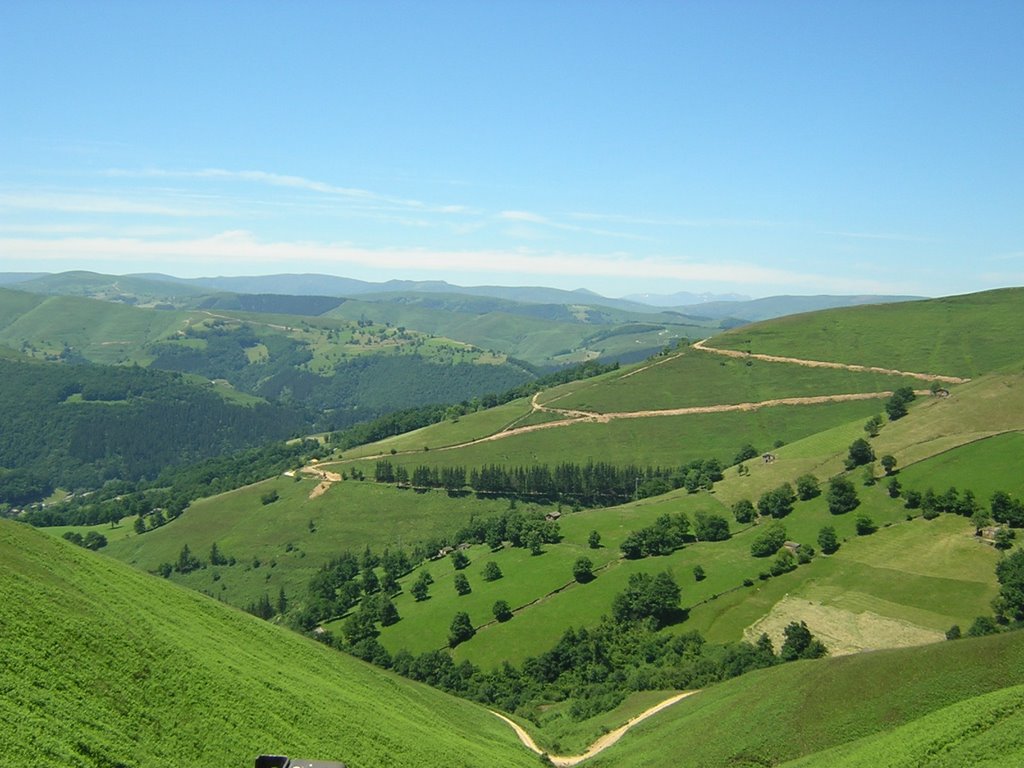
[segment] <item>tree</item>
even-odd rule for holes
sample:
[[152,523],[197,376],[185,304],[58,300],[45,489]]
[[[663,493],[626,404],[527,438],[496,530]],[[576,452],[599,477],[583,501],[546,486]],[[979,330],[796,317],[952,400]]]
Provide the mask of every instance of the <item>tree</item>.
[[540,532],[533,528],[526,536],[525,543],[527,547],[534,556],[542,554],[542,546],[543,540]]
[[500,579],[503,575],[501,569],[495,561],[489,561],[483,566],[482,576],[484,580],[490,582]]
[[223,565],[227,563],[227,558],[220,553],[217,543],[212,542],[209,557],[209,561],[211,565]]
[[789,548],[780,548],[770,569],[771,576],[778,576],[791,571],[797,567],[794,555]]
[[818,534],[817,541],[823,553],[827,554],[831,554],[837,551],[840,545],[835,530],[833,526],[826,526],[821,528]]
[[575,562],[573,566],[573,576],[576,581],[580,583],[586,583],[594,579],[593,568],[593,563],[587,556],[580,556]]
[[996,574],[1000,587],[999,593],[993,602],[993,606],[998,616],[1007,621],[1024,621],[1024,550],[1019,549],[1002,560],[996,565]]
[[475,630],[467,612],[458,612],[454,617],[450,626],[450,631],[448,640],[449,646],[453,648],[459,644],[468,640],[474,636]]
[[860,504],[854,484],[846,477],[835,477],[830,480],[829,489],[827,495],[827,502],[830,513],[834,515],[844,514],[856,508]]
[[373,568],[365,568],[361,573],[362,588],[365,594],[370,594],[377,592],[380,588],[380,582]]
[[878,529],[871,517],[866,514],[862,513],[857,516],[855,523],[855,528],[857,535],[869,535],[873,533]]
[[1007,527],[1001,526],[996,532],[994,538],[994,545],[997,550],[1007,550],[1013,547],[1015,532]]
[[180,554],[175,569],[178,573],[187,574],[199,568],[201,564],[199,560],[191,552],[187,544],[184,544]]
[[592,549],[596,549],[600,548],[601,544],[601,537],[600,533],[596,530],[592,530],[588,536],[588,546]]
[[752,541],[750,546],[751,554],[756,557],[767,557],[776,553],[786,541],[787,535],[786,528],[779,522],[774,522],[763,531]]
[[613,619],[619,624],[651,618],[659,627],[669,623],[679,608],[680,590],[672,575],[666,571],[654,577],[644,572],[631,574],[626,590],[616,595],[612,604]]
[[694,579],[698,582],[704,580],[706,576],[705,572],[702,566],[698,564],[694,566],[693,571]]
[[760,454],[751,444],[747,443],[740,448],[733,460],[733,464],[741,464],[748,459],[755,458]]
[[450,555],[453,567],[456,570],[461,570],[465,568],[470,564],[470,560],[464,551],[460,549],[456,549]]
[[881,456],[880,463],[887,476],[893,474],[897,463],[896,458],[890,454]]
[[813,659],[825,656],[828,652],[825,646],[812,635],[805,622],[791,622],[784,630],[784,642],[780,650],[779,656],[784,661],[790,661],[798,659]]
[[741,524],[747,524],[753,521],[756,515],[756,511],[751,501],[747,499],[742,499],[732,504],[732,511],[737,522]]
[[796,481],[796,490],[799,499],[804,501],[812,499],[820,495],[820,489],[818,479],[812,474],[806,474],[799,477]]
[[276,489],[273,489],[261,495],[261,503],[264,505],[268,505],[275,502],[279,499],[279,495]]
[[851,443],[848,449],[848,456],[845,463],[847,470],[852,469],[856,467],[871,463],[875,460],[875,454],[869,442],[863,438],[858,438]]
[[503,600],[499,600],[494,603],[492,611],[494,616],[499,622],[503,622],[509,620],[513,615],[510,607],[507,601]]
[[456,573],[453,581],[456,592],[460,596],[468,594],[472,591],[468,579],[464,573]]
[[146,525],[144,517],[140,513],[137,517],[134,523],[134,530],[136,534],[141,534],[146,532]]
[[864,426],[864,429],[870,437],[876,437],[879,433],[883,424],[882,416],[877,414],[868,419]]
[[999,632],[999,628],[994,619],[989,616],[978,616],[972,623],[967,632],[967,636],[972,637],[979,637],[994,634]]
[[378,610],[379,620],[382,626],[390,626],[396,623],[400,620],[400,616],[393,602],[390,599],[386,598],[380,601]]
[[286,613],[288,605],[288,600],[283,586],[280,586],[276,607],[278,615],[282,615]]
[[698,511],[695,516],[695,523],[694,530],[697,539],[701,541],[722,541],[727,540],[730,536],[728,521],[723,517],[717,514]]
[[796,496],[791,485],[787,482],[776,488],[766,492],[760,497],[757,507],[759,513],[763,516],[770,516],[776,518],[783,518],[792,511]]
[[914,400],[916,396],[911,386],[905,386],[899,388],[893,392],[892,396],[887,400],[884,406],[890,421],[894,421],[905,416],[908,412],[907,405]]
[[887,491],[890,498],[897,498],[900,496],[902,487],[900,481],[895,477],[891,477],[887,484]]
[[432,580],[426,571],[422,571],[419,576],[410,589],[410,592],[417,602],[428,599],[428,589],[429,585]]

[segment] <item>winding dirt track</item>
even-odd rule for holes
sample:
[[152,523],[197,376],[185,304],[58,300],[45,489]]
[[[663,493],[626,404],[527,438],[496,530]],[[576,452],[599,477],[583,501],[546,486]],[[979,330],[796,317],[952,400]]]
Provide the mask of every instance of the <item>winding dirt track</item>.
[[[629,720],[623,725],[605,734],[588,747],[586,751],[579,755],[571,756],[562,756],[548,755],[552,764],[561,767],[575,766],[579,763],[596,755],[619,741],[628,730],[640,722],[683,699],[699,691],[688,691],[668,698]],[[529,749],[539,755],[545,754],[528,733],[519,725],[507,717],[492,710],[493,714],[504,721],[513,728],[522,743]]]
[[[531,401],[532,412],[554,414],[563,417],[552,421],[517,427],[513,426],[487,436],[435,449],[439,451],[453,450],[547,429],[560,428],[582,423],[607,423],[613,420],[678,416],[728,412],[732,411],[749,412],[768,407],[806,405],[889,398],[893,391],[854,393],[782,398],[753,402],[686,407],[671,409],[600,413],[551,407],[538,402],[540,393],[535,393]],[[733,358],[754,359],[813,367],[843,369],[858,372],[869,372],[910,377],[925,381],[956,384],[969,382],[968,378],[916,372],[909,372],[885,368],[744,352],[711,347],[703,340],[693,344],[692,349]],[[655,361],[623,375],[625,378],[670,361],[686,353],[678,353]],[[385,457],[385,453],[373,456],[363,456],[361,460]],[[931,390],[915,390],[916,395],[929,395]]]
[[878,367],[839,363],[835,362],[810,360],[780,356],[745,352],[705,346],[706,338],[691,345],[696,349],[729,357],[748,359],[756,359],[774,362],[790,363],[810,367],[818,367],[842,369],[853,371],[892,374],[921,379],[927,381],[936,381],[957,384],[967,382],[971,379],[925,373],[903,371]]

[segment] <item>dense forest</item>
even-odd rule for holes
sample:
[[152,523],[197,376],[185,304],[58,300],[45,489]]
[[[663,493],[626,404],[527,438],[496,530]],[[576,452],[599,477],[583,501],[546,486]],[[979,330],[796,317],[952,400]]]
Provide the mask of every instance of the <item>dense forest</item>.
[[[157,477],[166,467],[180,465],[292,435],[304,427],[304,419],[297,410],[273,404],[242,405],[229,402],[212,389],[195,385],[178,374],[132,367],[57,364],[0,360],[0,454],[0,490],[10,494],[0,502],[17,504],[46,493],[55,486],[71,489],[95,488],[112,479],[132,481]],[[34,492],[25,484],[35,482]]]

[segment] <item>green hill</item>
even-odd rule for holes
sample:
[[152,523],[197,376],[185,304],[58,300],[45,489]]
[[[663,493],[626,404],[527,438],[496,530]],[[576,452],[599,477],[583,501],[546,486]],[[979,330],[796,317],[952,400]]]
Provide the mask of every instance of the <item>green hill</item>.
[[1016,765],[1022,752],[1021,686],[1024,681],[1024,632],[941,644],[908,650],[888,651],[793,664],[751,673],[693,696],[637,727],[615,746],[594,759],[589,765],[644,768],[790,765],[809,766],[893,766]]
[[482,708],[399,678],[195,594],[9,522],[0,522],[0,579],[3,662],[0,669],[0,755],[47,766],[158,768],[185,764],[231,766],[251,765],[255,755],[265,752],[344,761],[352,768],[504,765],[536,765],[536,758],[520,748],[510,730]]
[[742,327],[715,337],[713,346],[750,352],[968,377],[990,372],[1021,360],[1024,346],[1024,325],[1020,321],[1020,311],[1024,303],[1024,288],[1008,288],[979,293],[929,300],[832,310],[802,314]]

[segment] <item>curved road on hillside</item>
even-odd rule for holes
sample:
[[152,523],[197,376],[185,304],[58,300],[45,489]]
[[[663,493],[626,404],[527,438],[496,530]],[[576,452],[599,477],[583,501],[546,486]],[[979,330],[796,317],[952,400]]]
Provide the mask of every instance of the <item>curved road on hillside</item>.
[[951,376],[914,372],[910,372],[871,366],[804,359],[747,352],[717,348],[706,346],[706,339],[693,343],[692,348],[729,357],[748,359],[757,359],[772,362],[779,362],[795,364],[810,367],[817,367],[834,368],[860,372],[869,372],[904,376],[929,381],[936,381],[955,384],[966,383],[971,379]]
[[[807,405],[886,398],[892,395],[892,391],[780,398],[753,402],[686,407],[670,409],[599,413],[595,412],[551,407],[539,402],[540,393],[535,393],[531,401],[532,412],[554,414],[564,417],[552,421],[518,427],[511,427],[487,436],[434,449],[440,451],[453,450],[542,430],[565,427],[581,423],[607,423],[613,420],[691,415],[737,411],[754,411],[762,408],[792,405]],[[755,359],[814,367],[842,369],[858,372],[869,372],[910,377],[922,380],[954,384],[970,382],[970,378],[965,378],[868,366],[744,352],[707,346],[706,339],[692,344],[693,349],[734,358]],[[677,358],[683,353],[668,356],[624,374],[622,379]],[[388,454],[378,454],[340,462],[386,458]],[[915,390],[916,395],[929,395],[931,390]]]
[[[673,696],[657,704],[632,718],[623,725],[605,734],[588,747],[581,755],[563,756],[548,755],[552,764],[561,768],[567,768],[575,765],[596,755],[619,741],[628,730],[644,720],[681,700],[699,691],[688,691]],[[513,728],[523,745],[538,755],[546,754],[534,741],[527,731],[506,716],[492,710],[493,714],[504,721]]]

